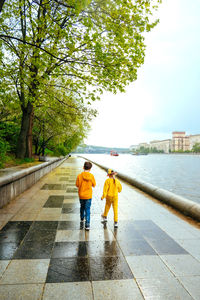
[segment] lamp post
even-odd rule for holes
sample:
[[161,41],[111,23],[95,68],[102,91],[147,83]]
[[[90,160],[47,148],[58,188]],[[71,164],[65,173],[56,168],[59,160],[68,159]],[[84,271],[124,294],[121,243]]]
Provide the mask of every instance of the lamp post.
[[42,130],[43,134],[42,149],[42,156],[44,156],[45,150],[45,145],[44,132],[45,128],[44,121],[43,119],[43,126]]
[[47,161],[46,157],[45,156],[45,124],[43,119],[42,124],[42,156],[39,157],[39,161]]

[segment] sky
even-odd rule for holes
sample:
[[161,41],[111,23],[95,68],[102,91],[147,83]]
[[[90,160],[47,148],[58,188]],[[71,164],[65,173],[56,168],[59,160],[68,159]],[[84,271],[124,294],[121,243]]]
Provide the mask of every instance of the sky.
[[141,143],[156,140],[170,139],[172,136],[172,131],[186,131],[186,134],[200,134],[199,120],[200,118],[200,30],[200,20],[199,16],[200,6],[200,0],[163,0],[157,13],[160,22],[151,32],[146,34],[145,44],[147,45],[145,60],[144,64],[138,71],[138,79],[127,87],[125,93],[118,93],[114,95],[110,93],[104,93],[100,101],[96,102],[94,106],[98,111],[98,115],[91,123],[91,130],[87,138],[84,143],[90,145],[113,147],[127,147]]

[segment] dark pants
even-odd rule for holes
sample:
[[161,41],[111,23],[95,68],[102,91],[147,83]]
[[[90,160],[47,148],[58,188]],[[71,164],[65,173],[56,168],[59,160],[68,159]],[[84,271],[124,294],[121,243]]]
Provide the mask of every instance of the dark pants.
[[92,199],[80,199],[80,216],[81,220],[84,220],[84,217],[86,221],[86,225],[90,225],[90,211],[91,203]]

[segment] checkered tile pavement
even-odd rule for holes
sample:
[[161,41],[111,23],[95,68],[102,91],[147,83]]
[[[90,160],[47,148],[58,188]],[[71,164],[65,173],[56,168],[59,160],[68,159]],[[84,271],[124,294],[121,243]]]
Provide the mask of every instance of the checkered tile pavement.
[[[82,171],[83,160],[72,157],[55,170],[45,177],[35,186],[18,198],[15,204],[23,204],[2,227],[0,233],[0,299],[114,299],[157,299],[200,299],[200,293],[191,282],[200,283],[200,254],[192,252],[188,240],[195,240],[200,246],[200,237],[199,230],[180,219],[158,204],[154,202],[142,193],[123,183],[123,191],[119,198],[119,229],[114,229],[112,212],[109,213],[109,220],[107,226],[101,224],[101,215],[104,205],[100,198],[105,177],[105,173],[94,165],[92,171],[97,181],[97,187],[94,191],[91,212],[91,231],[86,231],[80,228],[79,217],[80,208],[77,190],[74,185],[77,174]],[[174,233],[179,229],[179,233],[173,235],[172,225],[175,225]]]

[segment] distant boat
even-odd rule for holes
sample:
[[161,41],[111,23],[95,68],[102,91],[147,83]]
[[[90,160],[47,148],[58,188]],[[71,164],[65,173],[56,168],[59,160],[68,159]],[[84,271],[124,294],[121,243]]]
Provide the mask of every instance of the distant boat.
[[110,153],[111,156],[119,156],[119,154],[115,151],[111,150]]

